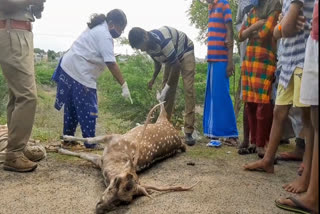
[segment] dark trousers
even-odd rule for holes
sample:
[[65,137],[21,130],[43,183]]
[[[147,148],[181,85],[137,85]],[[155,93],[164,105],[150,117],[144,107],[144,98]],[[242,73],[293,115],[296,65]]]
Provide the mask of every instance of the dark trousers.
[[252,144],[256,144],[257,147],[263,147],[265,146],[269,139],[273,117],[273,105],[270,103],[267,104],[263,103],[257,103],[247,102],[246,105],[246,110],[247,112],[249,125],[251,142]]

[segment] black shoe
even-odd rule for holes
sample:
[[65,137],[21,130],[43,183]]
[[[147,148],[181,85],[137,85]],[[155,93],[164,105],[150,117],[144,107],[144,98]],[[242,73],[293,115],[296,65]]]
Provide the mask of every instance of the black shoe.
[[290,144],[290,143],[289,139],[282,139],[284,140],[280,140],[280,145],[289,144]]
[[191,133],[186,133],[185,136],[185,141],[188,146],[192,146],[195,145],[196,142],[194,138],[193,138]]

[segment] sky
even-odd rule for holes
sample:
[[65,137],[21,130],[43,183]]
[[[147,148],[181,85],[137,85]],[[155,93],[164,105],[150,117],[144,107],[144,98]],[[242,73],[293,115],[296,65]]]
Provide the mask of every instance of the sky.
[[[199,58],[205,58],[206,54],[206,46],[195,41],[199,31],[195,27],[191,25],[186,12],[190,5],[192,0],[135,0],[137,1],[124,0],[47,0],[44,5],[44,9],[41,20],[37,18],[33,25],[34,39],[34,47],[46,50],[50,49],[56,52],[61,51],[66,51],[83,31],[85,30],[91,14],[96,13],[101,13],[105,14],[114,8],[122,9],[127,16],[128,24],[124,32],[121,36],[128,38],[128,33],[132,27],[140,27],[146,30],[150,30],[159,28],[163,26],[170,26],[186,33],[189,38],[194,41],[195,49],[195,56]],[[128,54],[134,53],[130,46],[121,46],[115,43],[115,53]]]

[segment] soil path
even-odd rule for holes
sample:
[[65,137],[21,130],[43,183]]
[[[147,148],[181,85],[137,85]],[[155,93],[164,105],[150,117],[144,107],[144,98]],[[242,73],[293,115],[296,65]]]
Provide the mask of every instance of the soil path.
[[[201,181],[191,192],[153,193],[154,200],[144,197],[140,197],[134,200],[130,205],[120,207],[109,213],[118,214],[126,213],[131,214],[151,213],[168,214],[188,213],[239,214],[250,213],[254,214],[287,213],[274,206],[274,200],[280,197],[290,195],[281,188],[282,184],[292,181],[296,176],[297,163],[291,162],[280,162],[275,169],[275,174],[243,171],[242,165],[249,161],[256,160],[256,155],[240,156],[236,154],[236,149],[228,147],[217,149],[211,149],[212,158],[199,158],[200,153],[209,149],[202,143],[191,148],[186,152],[156,164],[150,169],[140,174],[141,183],[161,185],[191,185],[197,181]],[[93,213],[97,200],[105,188],[100,171],[91,164],[83,160],[72,158],[66,158],[54,153],[49,153],[47,158],[39,163],[37,170],[32,173],[23,174],[8,172],[0,170],[0,214],[7,214],[27,213],[34,214],[54,214],[67,213],[84,214]],[[186,165],[192,161],[195,165]]]

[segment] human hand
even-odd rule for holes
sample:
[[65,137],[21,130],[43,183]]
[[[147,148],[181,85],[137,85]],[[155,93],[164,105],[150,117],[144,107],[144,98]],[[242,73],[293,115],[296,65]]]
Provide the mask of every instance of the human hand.
[[157,94],[157,99],[159,102],[163,102],[170,87],[168,84],[167,83],[161,92],[160,94],[158,90]]
[[299,15],[296,23],[296,31],[299,32],[303,30],[305,26],[306,20],[305,16],[303,16]]
[[266,19],[260,19],[262,20],[258,20],[256,23],[255,22],[252,26],[254,30],[254,31],[259,30],[260,30],[265,23],[266,23]]
[[122,87],[122,95],[124,98],[128,98],[130,101],[132,105],[133,103],[130,92],[126,81],[121,87]]
[[226,73],[228,78],[234,74],[234,72],[235,68],[233,62],[228,62],[228,67],[227,65]]
[[233,48],[233,41],[226,39],[225,41],[225,45],[228,49]]
[[258,31],[254,31],[250,34],[250,38],[253,39],[258,39],[259,37]]
[[153,86],[154,82],[153,78],[152,81],[151,79],[148,83],[148,89],[151,90]]

